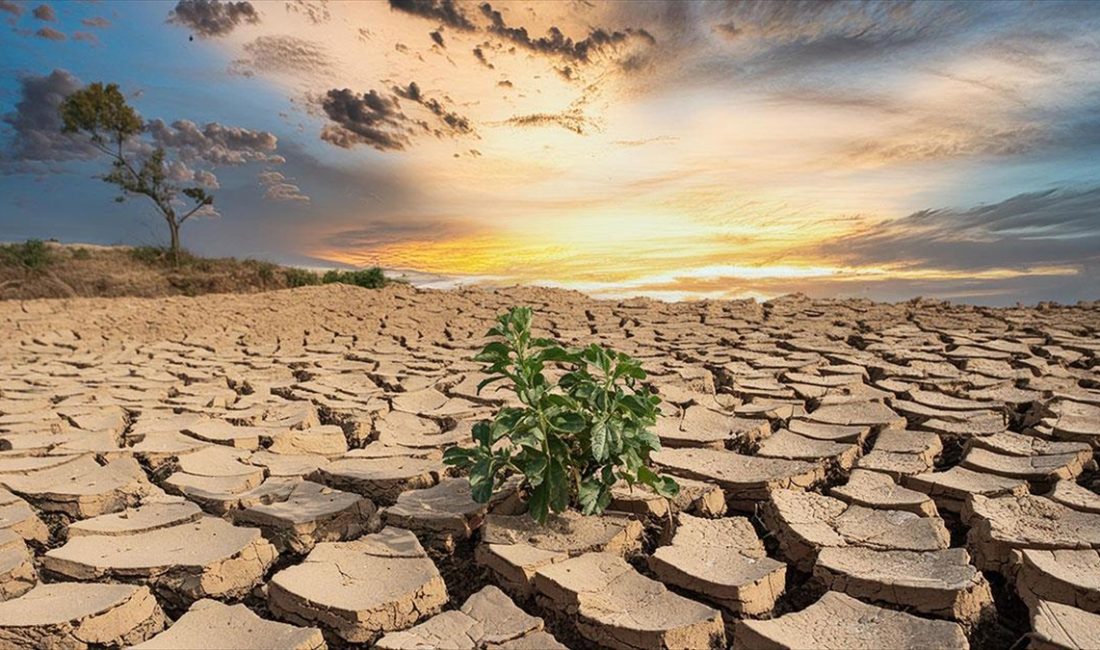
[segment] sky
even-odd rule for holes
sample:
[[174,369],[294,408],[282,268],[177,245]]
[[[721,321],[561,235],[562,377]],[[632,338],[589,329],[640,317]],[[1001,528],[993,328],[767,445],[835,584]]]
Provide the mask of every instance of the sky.
[[93,82],[117,83],[147,124],[141,140],[166,149],[174,182],[207,188],[215,197],[213,210],[183,227],[184,246],[204,255],[252,257],[303,265],[380,265],[493,284],[535,284],[581,290],[598,297],[648,296],[668,300],[772,297],[786,293],[899,301],[919,296],[988,305],[1100,299],[1100,2],[656,2],[397,0],[342,2],[317,0],[110,2],[0,0],[0,241],[45,238],[106,244],[156,244],[168,237],[162,221],[138,197],[119,204],[111,187],[97,178],[109,164],[80,138],[61,133],[57,107],[67,94]]

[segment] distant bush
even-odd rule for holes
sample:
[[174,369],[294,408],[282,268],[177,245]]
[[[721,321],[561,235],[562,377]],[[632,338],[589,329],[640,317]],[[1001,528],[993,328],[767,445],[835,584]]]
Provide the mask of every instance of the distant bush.
[[52,262],[53,255],[49,247],[42,240],[32,239],[19,244],[0,245],[0,262],[6,266],[21,266],[30,270],[42,270]]
[[304,269],[289,267],[283,270],[285,276],[286,284],[289,288],[317,285],[321,283],[321,277],[315,272]]
[[275,272],[278,267],[273,263],[265,261],[250,259],[246,259],[243,263],[244,266],[254,269],[261,282],[265,283],[270,283],[274,281],[275,276]]
[[82,260],[86,260],[91,258],[91,253],[88,249],[84,248],[76,248],[71,250],[71,254],[73,259]]
[[325,284],[338,283],[348,284],[365,288],[382,288],[386,283],[386,279],[381,268],[376,267],[366,269],[353,271],[345,271],[329,270],[321,277],[321,282]]
[[179,249],[177,260],[173,263],[173,254],[170,248],[158,246],[139,246],[130,248],[129,252],[133,260],[152,266],[173,267],[193,266],[202,271],[209,271],[212,267],[209,260],[195,255],[184,249]]
[[129,253],[134,260],[140,262],[150,265],[161,265],[165,263],[168,258],[168,251],[164,248],[153,246],[139,246],[130,249]]

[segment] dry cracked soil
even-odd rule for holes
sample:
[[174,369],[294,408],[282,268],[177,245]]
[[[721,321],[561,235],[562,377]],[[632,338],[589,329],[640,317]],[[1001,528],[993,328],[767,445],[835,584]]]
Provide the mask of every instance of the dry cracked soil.
[[[433,292],[399,285],[376,291],[334,285],[257,294],[149,299],[83,299],[0,303],[0,648],[624,648],[1095,648],[1100,646],[1100,372],[1100,304],[993,309],[917,300],[902,304],[786,297],[769,302],[600,302],[576,293],[535,288]],[[595,518],[565,512],[541,528],[525,515],[517,482],[507,482],[486,505],[473,502],[468,482],[441,463],[442,449],[469,443],[471,425],[511,399],[499,388],[478,393],[479,365],[471,360],[494,316],[514,304],[532,306],[538,333],[571,345],[603,343],[643,360],[651,388],[663,398],[657,432],[665,445],[652,462],[682,483],[675,500],[622,485],[607,512]]]

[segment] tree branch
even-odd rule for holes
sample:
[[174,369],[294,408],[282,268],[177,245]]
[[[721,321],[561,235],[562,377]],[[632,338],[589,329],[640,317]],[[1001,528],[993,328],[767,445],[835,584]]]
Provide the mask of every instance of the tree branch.
[[186,220],[208,204],[204,202],[200,203],[177,220],[177,225],[182,225]]

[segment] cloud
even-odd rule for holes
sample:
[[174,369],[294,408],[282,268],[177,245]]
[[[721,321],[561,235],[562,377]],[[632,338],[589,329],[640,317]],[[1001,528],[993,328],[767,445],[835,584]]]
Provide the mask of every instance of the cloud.
[[966,124],[929,124],[922,128],[915,128],[884,140],[874,140],[854,143],[848,150],[848,155],[857,162],[868,162],[879,164],[940,160],[973,156],[1017,157],[1039,148],[1048,141],[1048,132],[1038,125],[1025,123],[1001,127]]
[[327,0],[322,0],[318,2],[307,0],[292,0],[285,3],[286,11],[294,13],[299,13],[305,16],[315,25],[327,22],[331,19],[331,14],[327,5]]
[[714,31],[723,38],[731,41],[743,34],[743,30],[735,25],[733,22],[715,24]]
[[301,192],[300,187],[290,182],[285,175],[277,171],[267,170],[260,173],[258,177],[261,184],[266,188],[264,198],[276,201],[288,201],[306,203],[311,201],[310,197]]
[[20,97],[13,112],[4,115],[2,121],[10,132],[8,144],[0,160],[0,167],[9,172],[26,171],[26,163],[49,163],[94,157],[97,152],[90,144],[70,134],[61,133],[63,125],[57,110],[66,97],[82,87],[83,83],[68,71],[57,69],[48,75],[40,76],[27,76],[20,79]]
[[277,146],[277,137],[270,132],[227,126],[214,122],[200,126],[189,120],[176,120],[170,125],[159,119],[148,121],[146,128],[155,145],[169,150],[183,162],[202,161],[212,165],[241,165],[250,162],[271,162]]
[[477,28],[473,23],[456,4],[453,0],[389,0],[391,9],[438,21],[453,28],[464,31],[472,31]]
[[209,189],[218,189],[220,185],[215,174],[209,170],[199,169],[194,169],[185,163],[179,160],[171,160],[166,165],[167,169],[166,174],[167,178],[176,183],[187,185],[197,185]]
[[226,35],[242,24],[256,24],[260,22],[259,15],[252,3],[246,0],[233,1],[209,0],[180,0],[169,14],[169,22],[190,28],[201,37],[216,37]]
[[32,13],[36,19],[47,22],[56,22],[57,18],[55,11],[50,5],[45,4],[41,4],[34,9]]
[[85,31],[73,31],[72,37],[74,41],[79,41],[86,42],[93,45],[99,45],[100,43],[99,39],[96,34]]
[[472,51],[477,61],[483,65],[490,69],[494,69],[495,67],[492,63],[488,61],[483,52],[482,47],[475,47]]
[[105,18],[96,16],[96,17],[83,19],[81,23],[83,26],[91,28],[105,28],[111,25],[110,21]]
[[402,150],[409,144],[409,130],[406,116],[401,112],[397,99],[393,97],[386,97],[373,90],[360,96],[345,88],[329,90],[321,102],[322,110],[334,124],[326,125],[322,131],[321,138],[330,143],[343,148],[351,148],[359,144],[365,144],[381,151]]
[[637,38],[650,45],[656,44],[655,38],[645,29],[627,29],[620,31],[608,31],[602,28],[595,28],[583,39],[576,41],[568,37],[556,26],[550,26],[546,37],[532,38],[524,27],[511,27],[507,25],[500,11],[493,9],[491,4],[486,2],[479,6],[482,13],[491,22],[487,30],[530,51],[557,56],[579,62],[588,62],[591,54],[619,45],[633,38]]
[[63,41],[67,38],[65,34],[57,30],[50,27],[42,27],[35,32],[35,36],[44,39],[54,41]]
[[315,74],[328,70],[331,66],[330,56],[322,46],[312,41],[289,35],[266,35],[258,37],[244,46],[245,56],[235,60],[230,67],[232,72],[248,76],[260,71],[280,70],[308,74]]
[[[410,82],[407,87],[394,86],[393,90],[398,96],[417,103],[426,108],[439,119],[451,134],[462,135],[473,133],[473,128],[467,118],[446,109],[435,99],[425,97],[416,82]],[[432,129],[421,123],[426,128],[434,132],[437,136],[442,137],[445,133],[437,129]]]
[[15,17],[21,16],[24,10],[23,6],[11,0],[0,0],[0,12],[3,12],[11,14]]
[[823,245],[820,252],[864,264],[905,263],[921,266],[930,265],[942,268],[1020,268],[1025,265],[1100,263],[1100,186],[1088,189],[1063,188],[1020,194],[997,203],[964,209],[947,208],[923,210],[895,220],[883,222]]
[[575,109],[571,109],[558,113],[537,113],[514,116],[504,121],[504,124],[519,127],[537,127],[556,126],[570,131],[579,135],[583,135],[590,129],[594,127],[594,123],[579,110]]
[[475,225],[451,218],[413,217],[400,215],[394,217],[373,219],[368,227],[346,229],[328,234],[320,242],[324,247],[353,252],[363,252],[397,244],[422,241],[438,241],[470,234],[477,231]]

